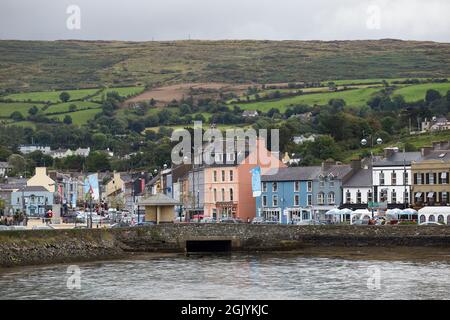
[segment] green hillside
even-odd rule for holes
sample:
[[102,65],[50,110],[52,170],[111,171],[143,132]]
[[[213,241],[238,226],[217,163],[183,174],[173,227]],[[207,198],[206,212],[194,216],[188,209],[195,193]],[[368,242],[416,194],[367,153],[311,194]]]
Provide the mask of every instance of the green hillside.
[[199,82],[210,81],[234,83],[264,83],[306,81],[324,81],[336,79],[367,79],[437,77],[448,77],[450,73],[450,44],[444,43],[393,40],[349,41],[184,41],[158,42],[82,41],[6,41],[0,41],[0,90],[36,91],[105,86],[122,86],[155,85],[176,82]]

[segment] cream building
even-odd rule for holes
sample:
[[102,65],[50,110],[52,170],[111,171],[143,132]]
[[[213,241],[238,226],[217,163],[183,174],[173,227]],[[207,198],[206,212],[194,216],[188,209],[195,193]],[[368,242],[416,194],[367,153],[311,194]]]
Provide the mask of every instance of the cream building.
[[56,188],[56,186],[55,181],[50,178],[47,174],[47,170],[46,167],[36,167],[35,171],[35,175],[32,177],[27,181],[27,185],[28,187],[35,186],[41,186],[48,190],[50,192],[55,192]]

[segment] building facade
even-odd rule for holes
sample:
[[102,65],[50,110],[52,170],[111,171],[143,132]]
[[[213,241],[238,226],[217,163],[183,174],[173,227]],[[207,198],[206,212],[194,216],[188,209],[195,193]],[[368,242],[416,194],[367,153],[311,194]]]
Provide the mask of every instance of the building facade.
[[286,224],[312,220],[313,194],[313,181],[320,171],[320,167],[290,167],[286,168],[280,168],[277,173],[273,174],[263,175],[261,179],[261,196],[256,198],[256,208],[257,206],[256,216],[268,221]]
[[374,201],[378,203],[385,203],[385,208],[398,208],[403,209],[408,207],[411,202],[412,183],[411,174],[411,161],[420,161],[422,156],[420,152],[399,152],[398,148],[386,148],[384,156],[382,159],[374,161],[372,176],[374,192]]
[[19,211],[24,211],[28,217],[43,217],[47,211],[53,209],[54,199],[54,193],[49,191],[43,186],[27,186],[11,193],[11,204],[14,210],[14,212]]

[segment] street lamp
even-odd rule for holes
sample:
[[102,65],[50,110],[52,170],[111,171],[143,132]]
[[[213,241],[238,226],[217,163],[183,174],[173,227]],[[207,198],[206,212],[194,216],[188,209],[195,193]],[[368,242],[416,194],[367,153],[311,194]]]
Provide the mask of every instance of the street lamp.
[[[372,220],[374,217],[374,205],[373,207],[375,196],[375,189],[373,183],[372,184],[372,207],[371,205]],[[373,167],[374,161],[373,150],[370,151],[371,155],[370,157],[371,161],[371,169],[373,173]],[[365,138],[364,137],[361,141],[361,145],[365,147],[368,143],[367,139]],[[379,136],[376,141],[377,144],[380,145],[384,142],[383,141]],[[371,147],[373,147],[373,137],[374,136],[370,135],[371,142]]]

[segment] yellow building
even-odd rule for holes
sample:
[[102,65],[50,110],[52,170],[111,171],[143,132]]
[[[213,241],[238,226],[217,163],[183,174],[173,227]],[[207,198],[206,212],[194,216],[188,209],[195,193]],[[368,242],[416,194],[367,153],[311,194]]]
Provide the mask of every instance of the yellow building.
[[140,200],[139,199],[138,205],[141,207],[145,207],[145,221],[151,221],[157,223],[168,223],[173,222],[176,216],[175,207],[181,203],[161,193],[157,193],[159,194],[151,195]]
[[46,167],[36,167],[35,170],[35,175],[28,180],[27,182],[27,186],[41,186],[45,188],[50,192],[55,192],[56,188],[56,186],[55,181],[50,178],[47,174],[47,170]]
[[450,152],[441,151],[435,151],[424,154],[424,159],[416,162],[412,162],[411,168],[413,179],[412,191],[414,198],[413,202],[415,207],[418,208],[425,206],[446,206],[450,204],[450,186],[449,182],[450,174]]

